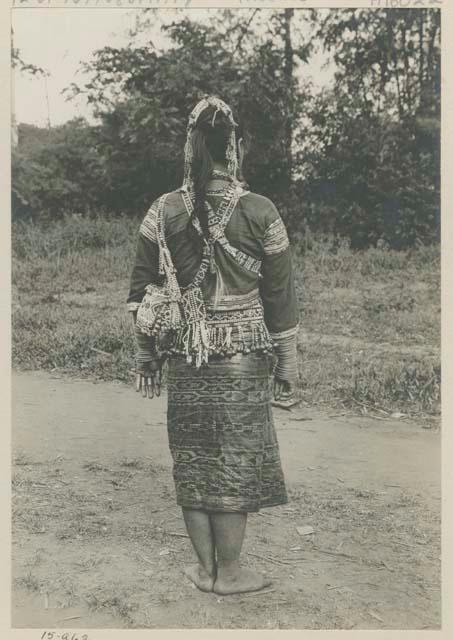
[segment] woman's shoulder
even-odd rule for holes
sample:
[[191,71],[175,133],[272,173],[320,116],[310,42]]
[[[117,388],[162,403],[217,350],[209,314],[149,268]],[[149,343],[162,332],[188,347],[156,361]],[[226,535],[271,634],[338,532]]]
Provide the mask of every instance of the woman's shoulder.
[[149,204],[148,212],[157,211],[160,202],[162,201],[165,211],[174,207],[178,208],[182,203],[183,205],[182,189],[175,189],[175,190],[163,193],[150,202],[150,206]]
[[158,228],[159,206],[162,203],[162,212],[163,222],[166,234],[168,233],[169,227],[173,227],[175,221],[179,216],[178,214],[184,213],[184,206],[181,194],[176,190],[161,195],[152,201],[148,208],[140,226],[140,234],[153,242],[157,242],[158,238]]
[[145,220],[147,219],[152,224],[156,224],[160,204],[162,204],[162,209],[165,222],[172,220],[176,216],[185,211],[184,201],[180,189],[178,189],[173,191],[167,192],[154,199],[149,206],[145,215]]
[[171,206],[180,206],[183,201],[182,190],[183,189],[180,188],[170,191],[164,195],[166,199],[166,205]]
[[266,197],[256,193],[250,192],[243,198],[247,198],[242,202],[250,212],[249,214],[263,238],[264,246],[264,253],[267,255],[279,254],[286,250],[289,246],[289,241],[287,232],[285,226],[276,206],[273,201]]
[[247,191],[241,196],[240,200],[242,207],[249,216],[266,227],[268,226],[280,218],[280,217],[277,207],[271,199],[255,192]]
[[162,202],[163,208],[164,213],[166,218],[176,211],[178,211],[184,203],[180,188],[172,191],[166,192],[154,199],[149,207],[148,212],[152,215],[156,215],[159,207],[160,202]]
[[271,199],[267,197],[256,192],[251,191],[244,189],[244,192],[241,198],[246,200],[252,204],[257,205],[263,207],[276,208],[275,205]]

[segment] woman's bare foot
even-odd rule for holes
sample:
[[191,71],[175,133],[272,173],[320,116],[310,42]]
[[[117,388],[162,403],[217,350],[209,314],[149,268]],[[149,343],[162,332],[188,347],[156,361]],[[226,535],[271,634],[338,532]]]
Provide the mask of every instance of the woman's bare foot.
[[245,568],[238,568],[233,572],[223,571],[219,570],[219,574],[214,584],[213,591],[219,595],[227,595],[260,590],[271,585],[271,581],[259,573]]
[[214,580],[215,582],[214,576],[211,575],[199,564],[188,565],[184,570],[185,575],[203,592],[213,592]]

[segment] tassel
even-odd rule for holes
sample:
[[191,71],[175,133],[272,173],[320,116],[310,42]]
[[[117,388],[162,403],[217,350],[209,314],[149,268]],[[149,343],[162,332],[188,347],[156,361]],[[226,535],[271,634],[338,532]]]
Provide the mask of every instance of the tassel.
[[225,346],[229,349],[233,346],[232,344],[232,340],[233,326],[232,328],[231,326],[226,328]]
[[189,364],[191,361],[189,350],[189,340],[190,326],[188,326],[184,333],[182,337],[182,342],[184,355],[186,355],[186,359]]
[[208,330],[209,332],[209,351],[210,353],[214,353],[215,343],[214,337],[215,335],[215,328],[211,326],[210,326]]
[[209,335],[208,328],[205,322],[201,321],[200,325],[201,341],[202,339],[203,348],[205,355],[206,361],[207,363],[207,352],[208,354],[210,344],[209,339]]
[[256,327],[252,325],[252,345],[254,351],[257,347],[257,332]]
[[191,325],[190,334],[189,338],[186,344],[187,353],[195,356],[195,365],[198,369],[202,363],[208,363],[209,357],[210,339],[208,325],[202,320]]
[[159,265],[158,272],[160,276],[161,276],[165,275],[164,262],[163,254],[164,250],[162,247],[159,247]]

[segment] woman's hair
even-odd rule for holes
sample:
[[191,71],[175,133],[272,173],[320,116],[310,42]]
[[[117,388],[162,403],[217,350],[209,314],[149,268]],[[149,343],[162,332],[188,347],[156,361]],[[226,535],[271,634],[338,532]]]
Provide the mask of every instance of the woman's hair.
[[[211,178],[214,167],[214,162],[224,163],[226,159],[226,152],[232,125],[223,112],[210,105],[199,115],[196,125],[192,133],[192,147],[193,151],[192,172],[195,196],[194,213],[198,219],[205,236],[208,234],[207,213],[205,206],[206,193],[207,185]],[[236,130],[237,142],[242,136],[241,129],[237,126]]]

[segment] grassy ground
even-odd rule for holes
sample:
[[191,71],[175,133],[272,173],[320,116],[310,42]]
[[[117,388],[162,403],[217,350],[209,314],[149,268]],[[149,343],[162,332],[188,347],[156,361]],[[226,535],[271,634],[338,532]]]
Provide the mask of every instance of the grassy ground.
[[[380,249],[352,252],[345,243],[335,246],[331,238],[319,239],[306,238],[293,247],[298,291],[301,299],[302,318],[299,342],[302,397],[310,405],[336,405],[384,416],[394,413],[434,415],[439,414],[440,396],[440,248],[424,247],[402,252]],[[74,215],[47,227],[30,225],[16,226],[13,231],[13,363],[17,369],[53,369],[105,379],[127,380],[133,362],[134,343],[131,322],[125,308],[129,274],[133,258],[139,220],[95,218],[89,220]]]

